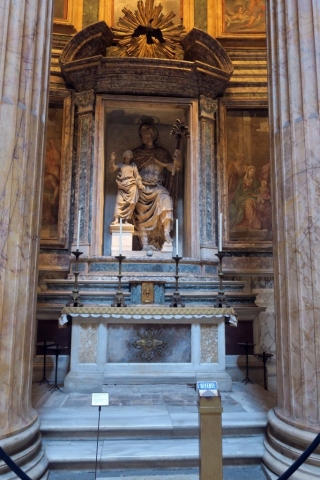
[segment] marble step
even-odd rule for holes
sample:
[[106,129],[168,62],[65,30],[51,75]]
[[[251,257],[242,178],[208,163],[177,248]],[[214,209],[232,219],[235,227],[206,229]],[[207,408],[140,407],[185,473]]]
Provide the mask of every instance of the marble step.
[[[176,468],[197,467],[199,462],[199,443],[197,439],[186,438],[182,439],[107,439],[98,441],[98,470],[144,468]],[[85,469],[94,468],[96,457],[96,441],[72,440],[67,441],[44,438],[44,444],[51,469],[63,469],[67,465],[69,469]],[[223,465],[243,465],[260,464],[264,450],[263,443],[263,435],[254,435],[245,437],[229,438],[223,438]]]
[[[198,438],[199,428],[198,409],[196,405],[187,406],[175,405],[134,405],[129,406],[118,406],[102,407],[100,421],[99,436],[101,440],[116,439],[142,439]],[[41,419],[41,432],[44,438],[48,439],[79,440],[86,440],[95,439],[97,435],[98,419],[98,408],[89,406],[85,407],[62,407],[56,408],[43,407],[37,410]],[[222,414],[223,438],[264,435],[267,424],[267,412],[231,412]]]

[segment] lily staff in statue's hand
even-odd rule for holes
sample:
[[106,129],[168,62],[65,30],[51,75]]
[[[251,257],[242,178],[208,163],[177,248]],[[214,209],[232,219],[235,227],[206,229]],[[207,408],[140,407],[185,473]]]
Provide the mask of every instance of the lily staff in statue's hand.
[[172,157],[173,158],[173,162],[172,163],[168,163],[162,162],[158,159],[157,158],[153,158],[154,162],[161,166],[166,168],[171,172],[172,176],[181,169],[182,165],[181,155],[181,151],[176,149]]

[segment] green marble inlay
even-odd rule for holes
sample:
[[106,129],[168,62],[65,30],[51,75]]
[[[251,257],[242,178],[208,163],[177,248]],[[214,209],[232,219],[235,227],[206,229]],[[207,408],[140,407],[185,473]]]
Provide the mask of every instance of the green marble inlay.
[[206,32],[207,32],[207,0],[195,0],[195,7],[194,5],[195,10],[194,15],[195,15],[194,22],[194,26]]
[[99,0],[86,0],[84,1],[83,12],[83,27],[85,27],[91,24],[95,23],[99,21]]

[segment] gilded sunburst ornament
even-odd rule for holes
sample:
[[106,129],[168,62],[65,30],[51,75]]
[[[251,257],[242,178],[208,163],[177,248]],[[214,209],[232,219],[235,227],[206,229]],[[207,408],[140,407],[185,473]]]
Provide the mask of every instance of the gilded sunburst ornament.
[[112,28],[115,34],[115,38],[119,40],[118,46],[116,53],[121,57],[129,56],[130,57],[165,58],[173,59],[182,57],[183,51],[180,42],[185,33],[185,29],[182,24],[173,24],[172,19],[176,16],[172,11],[165,15],[162,13],[163,7],[160,2],[156,7],[153,0],[138,0],[137,5],[137,9],[134,13],[125,7],[122,11],[125,17],[120,18],[116,27]]

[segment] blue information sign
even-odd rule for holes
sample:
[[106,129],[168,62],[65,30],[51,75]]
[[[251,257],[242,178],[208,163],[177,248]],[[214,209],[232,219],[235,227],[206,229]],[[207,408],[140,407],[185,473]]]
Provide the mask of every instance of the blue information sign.
[[218,388],[217,382],[215,381],[208,382],[202,381],[201,382],[197,382],[197,389],[200,390],[217,390]]

